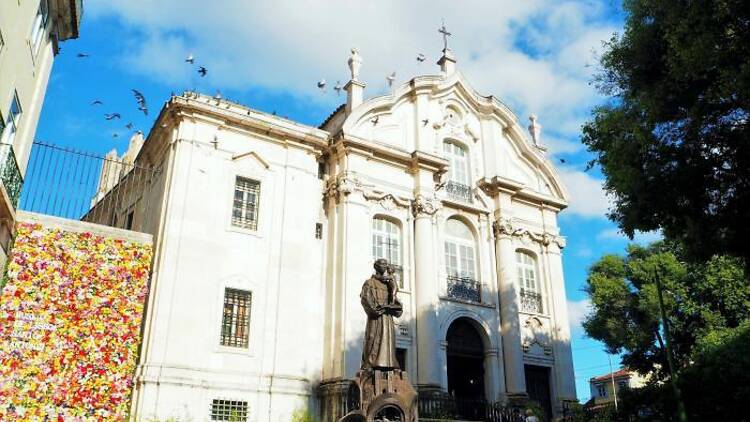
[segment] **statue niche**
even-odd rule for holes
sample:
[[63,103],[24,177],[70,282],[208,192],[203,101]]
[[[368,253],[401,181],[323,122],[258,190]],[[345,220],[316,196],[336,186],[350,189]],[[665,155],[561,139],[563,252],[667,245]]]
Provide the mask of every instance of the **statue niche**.
[[393,269],[385,259],[377,259],[374,264],[375,273],[363,284],[360,296],[367,319],[361,368],[354,381],[359,397],[359,408],[351,411],[342,418],[339,422],[417,422],[417,394],[408,379],[408,375],[399,366],[396,357],[396,329],[393,319],[402,316],[403,306],[397,298],[398,288]]

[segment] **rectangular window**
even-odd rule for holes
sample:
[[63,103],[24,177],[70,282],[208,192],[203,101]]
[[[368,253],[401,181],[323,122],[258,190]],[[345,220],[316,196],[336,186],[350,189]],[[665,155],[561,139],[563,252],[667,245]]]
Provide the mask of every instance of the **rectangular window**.
[[236,181],[234,195],[232,217],[232,225],[238,227],[253,230],[257,230],[260,183],[253,180],[237,176]]
[[221,332],[221,345],[232,347],[247,348],[249,340],[249,327],[251,307],[251,292],[237,289],[227,288],[225,290]]
[[47,25],[49,18],[49,14],[47,0],[40,0],[40,2],[36,17],[33,23],[31,33],[29,38],[32,48],[32,53],[35,57],[45,35]]
[[323,224],[321,223],[316,223],[315,228],[315,238],[318,239],[322,239],[323,233]]
[[8,114],[5,120],[3,127],[0,127],[0,133],[7,129],[3,143],[12,144],[14,140],[15,135],[18,130],[18,125],[20,121],[22,111],[17,92],[15,91],[11,102]]
[[248,401],[214,399],[211,406],[210,421],[244,422],[248,420]]
[[401,370],[406,371],[406,358],[407,350],[403,348],[396,348],[396,358],[398,363]]
[[601,385],[600,384],[597,388],[599,397],[607,397],[607,392],[605,387]]

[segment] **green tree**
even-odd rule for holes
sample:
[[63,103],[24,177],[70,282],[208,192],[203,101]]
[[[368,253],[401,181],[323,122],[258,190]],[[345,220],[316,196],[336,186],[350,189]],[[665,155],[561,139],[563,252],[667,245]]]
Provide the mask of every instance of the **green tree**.
[[[750,288],[745,271],[745,263],[740,259],[717,255],[702,265],[684,261],[681,248],[672,243],[658,242],[647,247],[630,245],[625,257],[610,255],[604,256],[590,268],[586,288],[592,303],[592,310],[582,325],[589,336],[603,342],[610,353],[623,353],[623,364],[644,374],[650,374],[652,383],[648,388],[631,391],[622,398],[623,414],[634,415],[641,408],[648,407],[665,420],[670,420],[677,405],[668,389],[671,383],[658,383],[669,377],[664,330],[660,318],[656,280],[657,273],[663,287],[664,307],[671,333],[671,345],[677,368],[681,375],[679,385],[684,394],[687,411],[696,420],[706,420],[705,409],[724,410],[722,415],[732,415],[737,408],[732,402],[750,400],[750,388],[736,388],[735,380],[750,381],[750,355]],[[721,370],[731,361],[734,366],[731,370]],[[733,378],[728,383],[727,374]]]
[[583,327],[590,337],[602,341],[610,353],[623,353],[623,364],[642,373],[652,373],[660,380],[666,376],[667,365],[654,274],[659,272],[664,289],[665,308],[671,330],[674,353],[678,366],[686,366],[698,340],[718,330],[736,327],[750,318],[750,285],[745,275],[744,263],[740,259],[723,256],[714,257],[702,265],[684,262],[681,249],[673,244],[658,242],[646,247],[632,245],[628,247],[627,256],[605,255],[590,268],[585,289],[592,303],[592,312],[584,319]]
[[598,163],[605,177],[605,188],[613,195],[614,203],[609,215],[626,234],[661,229],[666,238],[681,242],[690,260],[706,260],[719,253],[740,256],[750,265],[750,250],[744,243],[750,235],[750,224],[739,224],[750,219],[750,3],[746,0],[689,1],[673,0],[625,0],[623,5],[626,16],[624,31],[605,43],[595,84],[611,100],[594,110],[592,119],[584,125],[582,141],[595,156],[591,164]]

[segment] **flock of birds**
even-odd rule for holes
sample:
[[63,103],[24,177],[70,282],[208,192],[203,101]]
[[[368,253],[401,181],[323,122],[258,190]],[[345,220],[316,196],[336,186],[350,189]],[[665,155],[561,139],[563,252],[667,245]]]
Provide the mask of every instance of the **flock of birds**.
[[[149,112],[145,96],[138,89],[131,89],[132,92],[137,105],[137,109],[147,116]],[[103,114],[105,121],[122,120],[122,113],[117,112]],[[202,78],[206,76],[208,72],[207,68],[205,66],[199,65],[196,70],[199,76]],[[191,65],[195,65],[195,60],[194,56],[191,52],[185,59],[185,62]],[[104,102],[99,99],[95,99],[90,102],[90,106],[103,106]],[[91,57],[89,53],[80,52],[75,56],[82,59]],[[124,127],[131,132],[135,127],[132,122],[129,122]],[[116,132],[113,132],[112,137],[117,139],[120,135]]]
[[[389,88],[392,87],[396,79],[396,73],[394,70],[392,73],[388,74],[385,78]],[[326,93],[326,87],[328,84],[324,77],[317,82],[317,87],[322,93]],[[342,90],[343,90],[343,86],[340,81],[337,81],[333,88],[338,97],[340,95]],[[416,57],[417,62],[421,64],[428,58],[424,53],[419,53]]]

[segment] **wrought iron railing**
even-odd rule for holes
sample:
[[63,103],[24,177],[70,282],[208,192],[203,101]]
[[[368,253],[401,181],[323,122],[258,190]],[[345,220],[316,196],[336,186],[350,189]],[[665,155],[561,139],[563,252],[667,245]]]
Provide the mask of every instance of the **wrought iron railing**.
[[448,285],[447,290],[448,297],[472,302],[481,303],[481,283],[469,277],[447,276],[447,281]]
[[158,169],[135,164],[131,161],[121,159],[113,152],[105,156],[36,141],[32,147],[19,206],[22,210],[77,220],[82,220],[105,225],[139,231],[146,231],[151,222],[149,217],[153,214],[149,208],[150,186],[159,172]]
[[11,144],[0,144],[0,179],[14,209],[17,208],[23,184],[23,178],[20,171],[13,148]]
[[521,288],[520,294],[521,310],[526,312],[543,313],[542,299],[542,295],[539,293],[522,289]]
[[520,409],[506,406],[500,403],[491,403],[481,399],[459,399],[446,395],[438,395],[426,396],[420,395],[418,403],[418,407],[419,419],[447,421],[458,421],[513,422],[523,422],[525,419]]
[[472,203],[472,190],[470,186],[453,181],[448,181],[446,184],[446,191],[449,198],[459,201],[468,203]]

